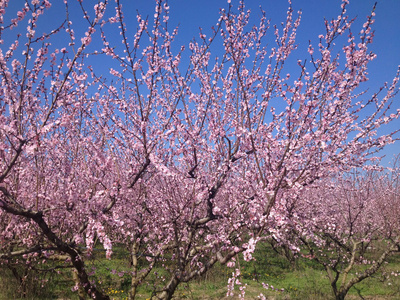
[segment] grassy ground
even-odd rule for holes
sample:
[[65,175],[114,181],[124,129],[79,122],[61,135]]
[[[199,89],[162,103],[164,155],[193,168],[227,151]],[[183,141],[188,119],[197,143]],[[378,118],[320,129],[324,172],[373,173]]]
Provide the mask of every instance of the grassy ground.
[[[325,271],[318,265],[309,260],[299,259],[296,264],[296,269],[291,268],[288,262],[265,246],[257,251],[255,261],[247,262],[240,260],[241,275],[240,279],[243,284],[247,284],[246,291],[246,299],[256,299],[261,292],[269,299],[312,299],[321,300],[332,299],[332,294]],[[17,266],[18,273],[26,275],[22,283],[16,280],[11,271],[4,266],[0,266],[0,300],[21,299],[77,299],[77,293],[72,291],[74,285],[71,269],[64,268],[65,264],[58,262],[45,267],[55,269],[45,272],[43,271],[45,266],[35,265],[35,270],[27,270]],[[103,252],[99,250],[94,259],[88,262],[88,272],[96,270],[97,285],[109,294],[112,299],[126,299],[130,281],[128,273],[127,253],[121,248],[117,248],[112,260],[106,260]],[[393,300],[400,299],[400,276],[386,276],[393,272],[400,273],[400,254],[394,254],[380,272],[358,284],[349,291],[348,299],[388,299]],[[224,266],[217,266],[204,276],[189,284],[180,284],[174,299],[226,299],[227,281],[233,270]],[[138,299],[148,299],[155,282],[155,278],[150,276],[145,284],[141,286],[138,292]],[[263,289],[262,282],[279,290]],[[21,298],[21,292],[25,289],[26,293],[25,298]]]

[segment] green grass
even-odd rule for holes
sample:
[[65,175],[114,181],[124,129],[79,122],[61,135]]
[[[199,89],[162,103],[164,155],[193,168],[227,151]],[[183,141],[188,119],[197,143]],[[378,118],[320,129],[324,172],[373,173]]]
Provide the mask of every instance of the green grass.
[[[268,245],[264,244],[256,251],[254,261],[246,262],[239,258],[241,273],[240,282],[247,284],[246,293],[246,299],[256,299],[261,292],[269,299],[317,299],[333,299],[331,288],[325,272],[321,266],[312,261],[304,259],[298,259],[293,269],[286,259],[276,254]],[[66,265],[61,262],[53,262],[46,265],[35,264],[35,269],[58,268],[47,272],[30,270],[26,271],[23,266],[16,264],[19,274],[26,273],[25,288],[27,292],[26,298],[22,298],[22,287],[13,276],[11,271],[4,266],[0,266],[0,300],[19,299],[77,299],[77,293],[70,290],[74,286],[71,269],[61,267]],[[93,258],[86,261],[88,272],[95,271],[96,277],[96,285],[108,294],[113,299],[126,299],[130,283],[128,252],[121,247],[115,247],[112,260],[107,260],[101,248],[97,249]],[[378,273],[356,285],[349,293],[348,299],[389,299],[393,300],[400,299],[400,276],[387,276],[393,272],[400,273],[400,256],[398,253],[391,256],[388,261]],[[174,299],[226,299],[227,281],[234,269],[217,265],[206,274],[190,283],[183,283],[178,287]],[[152,272],[143,284],[139,287],[137,297],[139,299],[148,299],[153,288],[157,283],[156,276]],[[267,290],[262,287],[263,282],[284,291]],[[167,275],[166,271],[161,268],[157,267],[155,271],[162,275]],[[363,267],[359,267],[354,271],[361,271]],[[239,293],[238,286],[234,292]]]

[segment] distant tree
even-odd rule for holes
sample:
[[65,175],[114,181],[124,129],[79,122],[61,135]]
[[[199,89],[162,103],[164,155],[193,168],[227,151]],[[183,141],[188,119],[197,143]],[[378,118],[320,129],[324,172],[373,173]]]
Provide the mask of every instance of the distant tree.
[[[219,263],[225,264],[241,251],[249,260],[258,240],[273,229],[270,225],[284,226],[288,219],[279,213],[289,194],[294,195],[332,173],[364,165],[375,151],[392,142],[394,133],[376,136],[376,130],[400,116],[390,108],[397,91],[398,76],[369,98],[360,89],[367,76],[368,63],[376,57],[367,49],[373,38],[373,12],[357,36],[350,29],[353,22],[346,14],[347,1],[343,1],[341,15],[325,24],[326,32],[320,36],[316,48],[310,43],[308,60],[298,61],[298,71],[287,75],[285,65],[290,54],[297,48],[295,40],[301,14],[295,17],[291,6],[282,27],[271,28],[264,12],[258,25],[249,24],[249,14],[242,1],[236,11],[231,4],[222,10],[216,25],[208,36],[203,32],[186,47],[173,44],[179,30],[168,28],[169,9],[167,1],[156,0],[154,18],[137,17],[137,28],[128,32],[120,0],[114,10],[106,0],[89,9],[85,1],[65,1],[66,13],[64,22],[41,35],[38,28],[46,25],[43,16],[51,4],[46,0],[34,0],[25,3],[14,19],[8,15],[8,1],[1,1],[0,100],[0,216],[2,230],[0,234],[1,259],[25,254],[44,258],[57,253],[67,255],[76,271],[79,287],[95,299],[109,299],[105,292],[90,279],[84,259],[90,253],[97,239],[101,242],[111,259],[112,243],[123,243],[130,249],[132,269],[131,300],[135,297],[137,289],[156,264],[166,261],[167,276],[158,282],[152,296],[170,300],[180,282],[189,282]],[[81,7],[83,20],[72,22],[72,6]],[[267,47],[269,30],[275,37],[275,46]],[[113,45],[109,37],[121,35],[122,44]],[[344,39],[345,45],[341,50],[334,47],[334,41]],[[101,73],[110,62],[110,74]],[[81,28],[88,28],[80,36]],[[363,113],[372,108],[372,114]]]
[[[378,271],[392,253],[400,250],[400,225],[397,214],[400,206],[399,182],[399,167],[386,171],[355,172],[344,177],[340,176],[333,181],[319,187],[306,195],[307,199],[299,209],[302,219],[307,220],[299,231],[300,239],[309,253],[306,257],[315,261],[322,265],[326,270],[335,298],[339,300],[343,300],[352,286],[372,276]],[[360,269],[360,265],[365,267]]]

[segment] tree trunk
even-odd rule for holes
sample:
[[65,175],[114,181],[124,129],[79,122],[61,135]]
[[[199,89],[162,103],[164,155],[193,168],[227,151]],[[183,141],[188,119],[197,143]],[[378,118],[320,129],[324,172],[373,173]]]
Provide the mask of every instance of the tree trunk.
[[174,274],[168,283],[164,291],[157,297],[154,299],[171,300],[174,293],[176,289],[180,282],[180,280],[175,276]]
[[138,261],[137,256],[139,248],[139,245],[135,242],[134,242],[131,248],[131,257],[132,271],[131,288],[129,291],[128,299],[131,300],[135,299],[135,298],[137,291],[137,286],[139,285],[138,270]]
[[335,295],[335,299],[338,300],[344,300],[347,293],[348,292],[339,292]]
[[108,300],[110,299],[108,295],[106,295],[100,291],[90,282],[89,277],[86,271],[84,262],[76,249],[75,249],[57,237],[55,233],[49,228],[47,224],[43,218],[42,213],[37,213],[32,216],[28,215],[41,229],[43,233],[51,242],[55,244],[58,250],[68,254],[70,257],[73,265],[76,270],[78,278],[86,293],[92,298],[98,300]]

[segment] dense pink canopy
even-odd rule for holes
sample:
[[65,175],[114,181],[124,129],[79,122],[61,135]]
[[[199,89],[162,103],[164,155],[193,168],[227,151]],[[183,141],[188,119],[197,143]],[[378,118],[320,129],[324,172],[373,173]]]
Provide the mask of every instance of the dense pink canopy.
[[[289,221],[282,208],[287,198],[302,192],[329,175],[365,165],[373,152],[392,142],[393,134],[377,136],[376,129],[399,117],[400,112],[389,108],[397,91],[398,76],[370,97],[361,92],[367,77],[367,65],[376,56],[367,49],[373,38],[373,12],[360,32],[350,30],[352,22],[346,15],[346,0],[339,16],[326,24],[326,33],[321,35],[319,45],[310,44],[308,60],[298,61],[298,72],[286,74],[285,63],[296,47],[295,39],[301,16],[289,9],[282,28],[272,28],[264,15],[256,27],[249,23],[249,13],[242,2],[236,10],[232,5],[223,10],[213,32],[208,37],[203,33],[181,50],[173,42],[179,30],[167,27],[169,8],[166,1],[156,0],[154,18],[137,17],[137,29],[128,35],[121,3],[114,9],[111,3],[98,2],[92,9],[82,0],[82,24],[72,23],[68,18],[59,28],[51,28],[43,36],[35,31],[51,2],[35,0],[25,4],[10,24],[3,23],[2,34],[19,33],[15,41],[3,40],[0,52],[0,227],[0,249],[10,255],[17,249],[45,254],[51,250],[69,255],[85,291],[100,300],[108,297],[89,281],[84,266],[83,246],[90,252],[97,237],[112,258],[112,243],[123,243],[131,250],[133,269],[132,286],[136,287],[143,280],[134,262],[139,252],[149,253],[148,262],[141,274],[151,273],[155,261],[168,251],[177,264],[158,296],[170,298],[177,285],[205,272],[218,261],[225,264],[238,252],[244,252],[249,259],[259,238]],[[105,64],[110,64],[109,74],[103,74],[99,65],[89,65],[95,54]],[[121,34],[122,44],[110,44],[109,35]],[[81,25],[88,30],[78,37],[73,30]],[[25,33],[16,25],[30,19]],[[338,39],[347,41],[341,49],[333,44]],[[3,16],[7,9],[7,1],[3,1],[0,8]],[[373,114],[365,116],[364,109],[374,106]],[[59,48],[58,36],[68,37]],[[265,41],[271,37],[275,44],[270,48]]]

